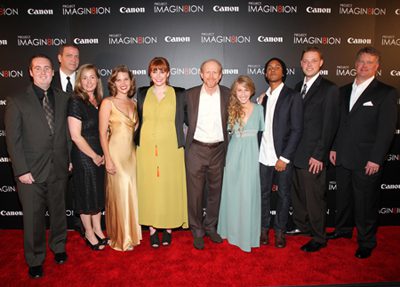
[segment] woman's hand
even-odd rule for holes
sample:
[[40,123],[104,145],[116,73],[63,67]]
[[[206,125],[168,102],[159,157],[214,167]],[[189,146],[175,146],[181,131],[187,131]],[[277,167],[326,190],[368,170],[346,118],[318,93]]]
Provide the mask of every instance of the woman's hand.
[[106,161],[105,164],[106,170],[109,174],[114,175],[116,172],[116,168],[113,162],[111,161],[113,160],[108,160],[110,161]]

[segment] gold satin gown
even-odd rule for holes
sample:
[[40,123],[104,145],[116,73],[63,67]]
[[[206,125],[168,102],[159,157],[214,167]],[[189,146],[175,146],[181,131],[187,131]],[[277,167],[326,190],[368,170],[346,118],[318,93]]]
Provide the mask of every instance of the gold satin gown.
[[141,228],[138,222],[138,208],[136,178],[136,148],[134,142],[134,132],[137,119],[137,111],[134,112],[133,118],[130,118],[119,110],[112,101],[112,107],[109,119],[109,152],[116,168],[116,174],[112,175],[107,173],[106,180],[106,204],[105,208],[106,212],[106,226],[107,234],[110,239],[110,247],[116,250],[124,251],[133,249],[133,247],[139,244],[142,237]]

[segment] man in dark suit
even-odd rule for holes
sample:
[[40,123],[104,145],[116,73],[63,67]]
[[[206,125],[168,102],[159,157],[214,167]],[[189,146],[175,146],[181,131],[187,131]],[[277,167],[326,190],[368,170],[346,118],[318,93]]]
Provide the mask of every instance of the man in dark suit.
[[336,228],[334,232],[326,234],[329,239],[343,238],[351,238],[353,226],[353,215],[357,233],[358,248],[355,253],[356,258],[368,258],[377,244],[376,238],[379,201],[379,185],[382,173],[382,166],[386,154],[390,146],[396,128],[398,95],[395,89],[377,80],[375,76],[380,64],[380,53],[374,47],[365,47],[358,51],[355,64],[356,76],[354,82],[344,86],[340,89],[341,103],[339,129],[334,143],[334,147],[330,154],[330,160],[336,167],[337,190],[336,195],[336,207],[337,211],[335,220]]
[[296,151],[293,163],[294,167],[292,202],[294,213],[293,219],[297,229],[287,231],[287,235],[299,235],[304,234],[313,236],[311,240],[300,248],[307,252],[315,252],[326,246],[326,240],[325,229],[327,205],[326,190],[326,167],[329,161],[329,153],[337,129],[339,116],[339,90],[335,84],[322,77],[319,73],[324,61],[321,51],[316,47],[309,47],[303,51],[301,59],[301,66],[305,76],[303,81],[299,82],[295,89],[301,93],[303,100],[304,118],[303,133]]
[[[188,204],[189,223],[194,239],[193,245],[197,249],[204,249],[204,238],[205,233],[214,243],[221,243],[222,239],[217,232],[216,229],[218,219],[222,182],[223,170],[228,141],[227,126],[227,108],[229,100],[230,90],[226,87],[219,85],[222,75],[222,65],[216,60],[212,59],[204,62],[201,66],[200,71],[200,75],[203,81],[203,85],[197,86],[188,90],[186,99],[187,103],[187,120],[188,128],[186,142],[186,161]],[[203,199],[205,184],[207,183],[207,198]],[[206,214],[203,219],[203,202],[206,202]]]
[[67,256],[65,251],[66,231],[65,196],[69,162],[67,137],[67,111],[68,95],[58,90],[50,88],[50,84],[54,73],[52,62],[47,56],[41,54],[32,57],[30,62],[29,71],[34,83],[29,86],[26,92],[8,98],[5,115],[6,142],[17,184],[19,198],[23,209],[24,235],[24,250],[26,262],[29,266],[28,274],[33,278],[41,277],[43,272],[42,267],[46,251],[46,224],[45,215],[47,207],[50,215],[50,222],[49,245],[55,256],[55,261],[60,264],[66,262]]
[[[60,65],[59,70],[55,72],[52,80],[51,87],[59,89],[71,95],[73,94],[74,86],[75,88],[76,71],[79,65],[79,56],[80,51],[78,46],[73,44],[65,44],[60,46],[57,57]],[[79,215],[75,215],[71,217],[73,229],[79,233],[83,237],[85,236],[85,232]],[[67,207],[71,202],[74,195],[74,190],[71,177],[70,177],[68,182],[67,199]]]
[[261,237],[260,240],[261,244],[269,244],[268,232],[270,227],[271,216],[270,211],[272,185],[273,185],[274,177],[278,187],[278,196],[274,226],[275,230],[275,247],[283,249],[286,245],[285,234],[288,217],[293,164],[293,157],[302,133],[303,117],[302,99],[299,93],[291,89],[284,84],[286,77],[286,65],[280,58],[272,58],[265,65],[265,76],[269,86],[268,90],[257,100],[264,106],[265,120],[265,129],[261,136],[260,155],[259,159],[260,163],[261,195],[262,199]]
[[79,46],[72,44],[67,44],[60,46],[57,57],[60,65],[59,71],[55,71],[51,86],[59,89],[65,92],[72,94],[74,89],[75,83],[76,71],[79,65]]

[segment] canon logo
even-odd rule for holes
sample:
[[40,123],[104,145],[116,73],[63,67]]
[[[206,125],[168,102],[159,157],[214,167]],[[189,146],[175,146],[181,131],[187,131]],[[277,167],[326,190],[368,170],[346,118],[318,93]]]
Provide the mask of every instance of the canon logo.
[[74,44],[80,45],[85,44],[99,44],[99,42],[98,38],[86,38],[84,39],[80,38],[76,38],[73,40]]
[[283,37],[279,36],[280,37],[269,36],[265,36],[259,35],[261,36],[258,36],[257,40],[259,41],[257,42],[266,43],[283,43],[284,41]]
[[319,74],[321,75],[328,76],[329,73],[328,70],[320,70]]
[[27,11],[28,14],[31,15],[53,15],[53,10],[51,9],[37,9],[29,8]]
[[395,12],[396,15],[400,15],[400,9],[396,9]]
[[0,213],[1,216],[23,216],[23,212],[21,211],[11,211],[1,210]]
[[[98,69],[99,74],[103,77],[110,76],[112,73],[112,69],[106,69],[102,68],[104,69]],[[132,74],[135,75],[147,75],[147,71],[144,69],[138,69],[136,70],[131,70]]]
[[119,13],[126,14],[130,14],[141,13],[145,13],[145,7],[120,7],[119,11],[121,12]]
[[400,189],[400,184],[381,184],[381,189]]
[[16,8],[6,8],[0,7],[0,16],[9,16],[18,15],[18,9]]
[[2,137],[6,136],[6,134],[5,130],[0,130],[0,137]]
[[216,12],[239,12],[239,6],[222,6],[216,5],[214,6],[213,7],[213,11]]
[[12,162],[11,161],[9,157],[0,157],[0,163]]
[[189,43],[191,41],[190,37],[186,36],[175,37],[173,36],[165,36],[164,38],[165,42],[170,43]]
[[7,104],[6,101],[7,100],[1,100],[0,98],[0,106],[5,106]]
[[0,187],[0,192],[5,192],[3,193],[10,192],[16,192],[16,187],[14,186],[9,186],[5,185]]
[[0,40],[0,46],[8,45],[7,44],[7,40]]
[[331,8],[327,8],[311,7],[310,6],[306,8],[306,12],[308,13],[323,14],[330,14],[331,12]]
[[356,38],[350,37],[347,39],[347,43],[350,44],[372,44],[372,40],[367,38]]
[[400,75],[400,71],[398,70],[391,70],[390,75],[393,76],[399,77]]

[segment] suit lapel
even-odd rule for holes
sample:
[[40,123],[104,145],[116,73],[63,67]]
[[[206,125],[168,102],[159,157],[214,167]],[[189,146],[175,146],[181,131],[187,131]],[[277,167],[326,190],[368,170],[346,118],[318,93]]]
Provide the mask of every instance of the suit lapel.
[[194,91],[194,93],[192,93],[191,97],[193,97],[192,103],[193,113],[193,120],[192,118],[194,125],[193,124],[194,130],[197,125],[198,113],[199,109],[199,105],[201,89],[202,86],[199,86],[197,91]]
[[45,116],[45,113],[40,102],[37,97],[34,91],[32,86],[30,86],[27,90],[27,97],[26,101],[27,103],[38,116],[39,120],[41,121],[43,125],[47,127],[50,132],[50,130],[47,120]]
[[318,89],[322,79],[321,75],[320,77],[319,75],[307,92],[304,99],[303,98],[304,103],[305,103],[311,99],[314,94],[315,94]]
[[[367,87],[357,100],[353,106],[353,107],[350,112],[350,114],[352,114],[360,108],[366,102],[370,100],[371,100],[371,96],[373,95],[372,91],[373,91],[377,83],[375,78]],[[350,93],[351,95],[351,91],[350,89]],[[349,101],[350,103],[350,99],[349,97]]]
[[227,126],[225,114],[227,104],[225,100],[225,96],[224,96],[222,91],[220,87],[218,87],[220,92],[220,107],[221,117],[222,127],[223,127]]

